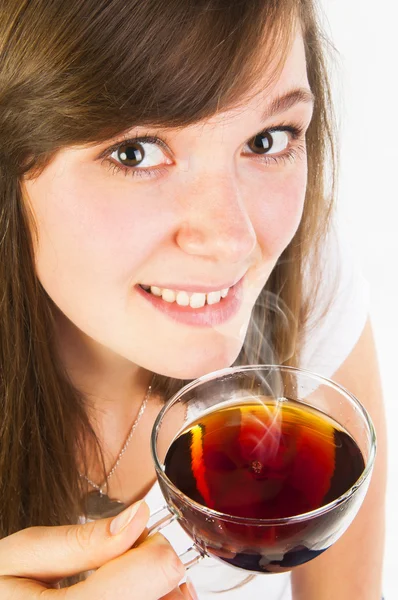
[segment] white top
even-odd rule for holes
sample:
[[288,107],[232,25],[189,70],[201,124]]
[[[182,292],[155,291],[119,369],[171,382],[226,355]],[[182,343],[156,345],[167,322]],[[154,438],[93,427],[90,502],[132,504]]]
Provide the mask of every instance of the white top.
[[[323,321],[312,328],[312,324],[317,323],[318,315],[313,314],[302,355],[301,366],[324,376],[331,377],[348,356],[358,340],[363,329],[369,312],[369,287],[362,275],[349,242],[349,237],[343,223],[339,222],[325,242],[324,265],[320,301],[317,305],[321,313],[324,306],[322,299],[326,301],[331,297],[331,292],[335,291],[330,309]],[[230,566],[211,558],[205,558],[189,571],[189,576],[194,585],[200,600],[213,600],[223,598],[230,600],[264,599],[271,600],[291,600],[290,574],[259,574],[237,589],[230,589],[244,581],[250,573]],[[192,545],[192,541],[177,523],[173,523],[162,530],[178,553],[182,553]],[[166,504],[157,482],[145,497],[152,512]],[[311,281],[309,268],[309,287]],[[220,591],[227,592],[220,595]]]
[[[331,378],[350,353],[362,333],[369,311],[369,285],[362,275],[359,266],[349,242],[348,232],[344,223],[340,222],[333,227],[329,236],[325,243],[325,251],[323,255],[324,271],[320,293],[319,312],[324,308],[323,300],[327,303],[334,289],[334,297],[329,311],[323,321],[312,327],[320,319],[315,310],[308,325],[310,329],[302,355],[301,367]],[[233,568],[215,559],[205,558],[189,571],[189,576],[194,585],[200,600],[212,600],[224,598],[231,600],[263,599],[272,600],[291,600],[290,574],[258,574],[249,582],[236,589],[230,589],[243,581],[251,573]],[[175,522],[161,531],[179,553],[189,548],[192,542],[178,524]],[[148,494],[146,499],[152,511],[164,505],[163,496],[157,483]],[[222,589],[227,593],[220,595]]]

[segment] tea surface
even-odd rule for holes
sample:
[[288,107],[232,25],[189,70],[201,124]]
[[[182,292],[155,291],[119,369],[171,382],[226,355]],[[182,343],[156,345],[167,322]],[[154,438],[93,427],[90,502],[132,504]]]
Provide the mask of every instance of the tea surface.
[[278,404],[265,398],[264,403],[252,402],[230,405],[208,413],[194,422],[174,440],[169,449],[165,461],[165,472],[172,482],[189,497],[202,505],[229,515],[254,518],[282,518],[301,514],[318,508],[336,499],[345,492],[358,480],[364,469],[364,459],[355,441],[340,425],[322,413],[299,402],[285,399]]

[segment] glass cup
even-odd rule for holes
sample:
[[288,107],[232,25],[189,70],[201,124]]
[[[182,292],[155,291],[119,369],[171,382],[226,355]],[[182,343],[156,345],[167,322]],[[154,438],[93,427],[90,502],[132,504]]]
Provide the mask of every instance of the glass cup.
[[[318,556],[338,540],[352,522],[362,503],[368,488],[376,454],[376,435],[371,419],[362,405],[348,390],[328,379],[303,369],[276,365],[251,365],[223,369],[203,376],[185,386],[168,401],[158,415],[151,435],[151,449],[159,483],[167,504],[151,516],[148,525],[148,534],[155,533],[175,519],[194,542],[180,557],[188,569],[204,557],[209,556],[235,567],[257,573],[275,573],[287,571]],[[251,518],[226,514],[192,500],[169,479],[165,471],[165,459],[171,444],[189,425],[203,415],[235,404],[247,402],[248,397],[253,402],[281,403],[281,399],[294,400],[316,409],[339,424],[354,440],[363,457],[364,467],[357,480],[337,498],[313,510],[280,518]]]

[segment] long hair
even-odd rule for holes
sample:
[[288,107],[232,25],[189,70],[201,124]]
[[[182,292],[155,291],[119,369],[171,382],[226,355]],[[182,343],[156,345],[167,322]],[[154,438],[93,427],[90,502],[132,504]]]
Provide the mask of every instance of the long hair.
[[[0,489],[0,537],[33,525],[58,525],[76,522],[83,509],[83,487],[78,474],[77,455],[85,464],[87,443],[95,450],[106,475],[101,447],[87,416],[82,395],[73,386],[57,355],[52,302],[37,279],[34,260],[35,232],[33,219],[23,198],[22,180],[40,173],[60,149],[68,146],[103,142],[135,126],[183,127],[240,105],[267,66],[286,55],[298,23],[303,33],[310,86],[315,96],[315,111],[307,134],[308,180],[303,216],[295,236],[280,257],[255,306],[244,345],[234,364],[262,363],[270,360],[291,365],[299,364],[303,332],[314,301],[318,282],[317,257],[330,220],[333,195],[334,133],[329,87],[325,64],[325,41],[319,27],[313,0],[166,0],[2,0],[0,15]],[[187,382],[156,375],[154,389],[167,397]],[[313,263],[311,297],[303,285],[303,272],[311,254]]]

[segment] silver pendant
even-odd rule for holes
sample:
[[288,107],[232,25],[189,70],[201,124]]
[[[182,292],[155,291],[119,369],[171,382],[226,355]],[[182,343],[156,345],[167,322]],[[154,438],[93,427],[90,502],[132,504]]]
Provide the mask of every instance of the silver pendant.
[[114,516],[120,513],[126,506],[124,503],[116,499],[111,499],[108,495],[104,494],[97,490],[88,494],[86,498],[86,508],[87,518],[94,520]]

